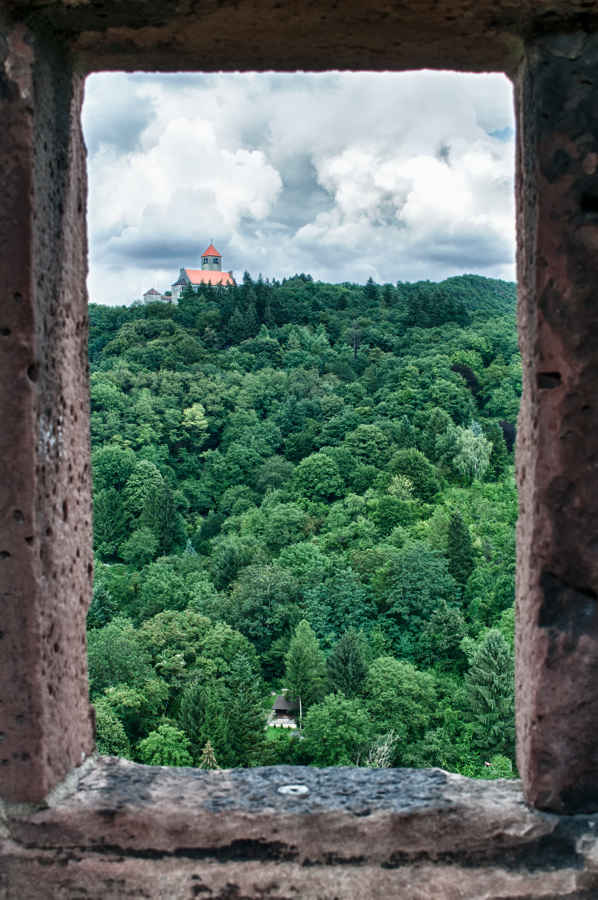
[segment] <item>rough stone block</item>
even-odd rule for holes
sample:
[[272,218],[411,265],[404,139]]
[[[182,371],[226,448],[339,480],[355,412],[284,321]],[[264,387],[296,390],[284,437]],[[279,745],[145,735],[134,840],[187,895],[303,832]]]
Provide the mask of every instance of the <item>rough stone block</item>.
[[0,310],[0,387],[2,402],[0,437],[0,798],[38,801],[92,750],[93,739],[87,695],[85,623],[92,578],[88,381],[86,351],[86,244],[85,223],[86,183],[80,123],[81,87],[53,46],[33,37],[23,25],[0,30],[0,170],[3,178],[0,199],[0,282],[3,292]]
[[598,302],[595,290],[598,282],[598,35],[575,32],[533,41],[517,80],[518,138],[519,329],[523,363],[524,391],[517,445],[517,462],[520,498],[517,571],[517,693],[518,763],[528,800],[542,808],[569,813],[595,812],[598,808]]
[[81,782],[76,792],[53,807],[35,812],[8,809],[0,858],[0,900],[36,900],[81,898],[166,900],[199,897],[292,900],[408,898],[412,900],[481,900],[570,898],[589,900],[598,896],[597,817],[561,817],[527,808],[518,782],[478,782],[436,770],[380,770],[345,768],[278,767],[218,772],[141,766],[103,757]]

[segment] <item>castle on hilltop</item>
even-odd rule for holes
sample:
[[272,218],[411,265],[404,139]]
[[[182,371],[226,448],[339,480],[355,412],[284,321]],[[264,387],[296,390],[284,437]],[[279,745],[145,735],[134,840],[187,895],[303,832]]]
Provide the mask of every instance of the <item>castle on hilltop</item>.
[[202,284],[230,286],[235,284],[232,271],[222,271],[222,256],[211,243],[201,256],[201,269],[180,268],[179,278],[172,286],[171,292],[167,292],[163,295],[153,288],[147,291],[143,296],[143,302],[148,303],[157,301],[177,303],[181,294],[187,286],[197,287]]

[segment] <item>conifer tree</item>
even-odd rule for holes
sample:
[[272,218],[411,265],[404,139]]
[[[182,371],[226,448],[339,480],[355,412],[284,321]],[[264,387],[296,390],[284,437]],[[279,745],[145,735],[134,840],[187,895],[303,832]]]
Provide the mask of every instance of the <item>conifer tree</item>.
[[268,328],[272,328],[276,325],[276,321],[274,317],[271,304],[269,299],[268,299],[264,308],[263,321]]
[[421,448],[427,458],[433,462],[437,460],[436,440],[438,435],[445,434],[452,423],[452,421],[448,413],[440,407],[436,407],[431,412],[422,435],[421,444]]
[[379,300],[379,290],[378,286],[371,275],[367,281],[364,287],[364,295],[366,300],[370,303],[377,303]]
[[113,487],[94,493],[93,503],[94,515],[94,548],[103,557],[110,557],[115,555],[118,547],[127,537],[127,528],[120,492]]
[[256,307],[254,303],[250,303],[247,308],[244,317],[244,325],[245,337],[254,337],[257,333],[259,329],[259,325],[258,316],[256,311]]
[[429,667],[433,667],[441,671],[449,670],[462,671],[466,664],[466,658],[460,647],[461,641],[466,635],[465,624],[459,610],[449,605],[443,598],[423,629],[417,643],[417,649],[416,656],[418,661]]
[[250,290],[253,295],[253,290],[254,284],[253,280],[248,270],[245,270],[243,274],[241,291],[243,295],[249,294]]
[[514,653],[498,629],[491,629],[479,647],[472,661],[470,671],[466,679],[466,696],[474,724],[475,741],[478,747],[489,755],[504,754],[513,760],[515,735],[514,714]]
[[164,479],[161,483],[150,485],[144,501],[144,506],[141,518],[141,524],[151,529],[157,540],[159,549],[164,556],[170,553],[174,544],[177,514],[173,491]]
[[422,309],[423,297],[422,291],[419,288],[415,291],[410,291],[407,302],[407,309],[406,324],[409,326],[422,326],[424,323],[424,313]]
[[229,739],[233,758],[232,765],[239,767],[251,767],[261,764],[264,752],[265,734],[267,714],[262,705],[262,693],[259,679],[254,673],[248,658],[241,653],[233,663],[229,680],[231,696],[231,701],[228,719]]
[[386,283],[383,288],[382,293],[382,299],[383,303],[387,306],[391,306],[394,302],[396,294],[394,286],[390,283]]
[[367,674],[367,666],[364,660],[362,639],[353,629],[344,632],[338,642],[334,645],[326,663],[328,676],[335,691],[343,693],[348,699],[358,694]]
[[116,612],[116,603],[113,597],[106,587],[102,582],[96,582],[93,589],[92,602],[89,608],[87,616],[87,625],[88,629],[97,628],[101,628],[112,620]]
[[263,322],[265,318],[265,311],[268,293],[268,288],[260,272],[257,282],[255,284],[255,307],[258,318],[260,322]]
[[400,418],[396,431],[395,440],[396,445],[402,449],[416,446],[417,438],[417,433],[406,415],[405,415]]
[[246,338],[246,325],[245,320],[237,308],[228,323],[227,330],[227,336],[230,344],[237,345]]
[[492,444],[488,469],[485,476],[494,479],[499,478],[508,466],[508,454],[502,428],[495,422],[490,422],[485,424],[483,430],[486,437]]
[[302,723],[303,709],[321,698],[326,670],[324,660],[314,631],[306,620],[302,620],[297,627],[285,658],[286,666],[286,683],[292,695],[298,700],[300,708],[300,724]]
[[230,739],[227,714],[230,698],[222,683],[209,684],[196,680],[186,688],[181,701],[179,716],[179,723],[191,741],[194,754],[197,760],[203,747],[209,740],[218,758],[225,766],[231,762]]
[[209,739],[203,749],[200,761],[198,767],[202,769],[213,770],[220,770],[221,767],[218,765],[214,751],[211,743]]
[[456,510],[451,518],[448,534],[448,545],[447,554],[449,562],[448,569],[450,575],[460,584],[465,584],[473,570],[474,562],[473,548],[470,533],[460,513]]

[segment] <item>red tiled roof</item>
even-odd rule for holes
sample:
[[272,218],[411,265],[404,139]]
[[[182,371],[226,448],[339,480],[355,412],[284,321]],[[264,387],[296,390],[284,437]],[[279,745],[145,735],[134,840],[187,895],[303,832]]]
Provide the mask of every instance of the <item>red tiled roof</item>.
[[146,292],[144,296],[149,295],[147,294],[156,295],[160,295],[160,294],[156,289],[152,288]]
[[205,252],[200,255],[203,257],[208,256],[212,256],[221,257],[221,254],[214,248],[213,244],[210,244],[210,245]]
[[225,271],[203,270],[184,269],[192,285],[198,285],[202,283],[209,283],[213,285],[223,284],[224,286],[234,284],[234,281],[230,273]]

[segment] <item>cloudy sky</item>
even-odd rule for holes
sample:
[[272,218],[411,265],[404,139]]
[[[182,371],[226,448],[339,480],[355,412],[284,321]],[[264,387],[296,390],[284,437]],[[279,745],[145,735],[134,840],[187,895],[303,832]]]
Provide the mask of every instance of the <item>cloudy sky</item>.
[[89,158],[90,299],[95,302],[127,305],[152,286],[164,292],[175,281],[181,266],[200,267],[200,255],[212,239],[223,257],[223,267],[240,279],[244,270],[280,279],[304,271],[323,281],[387,282],[439,279],[465,271],[514,280],[514,128],[511,85],[504,76],[422,71],[415,73],[355,73],[206,75],[98,74],[87,79],[83,123]]

